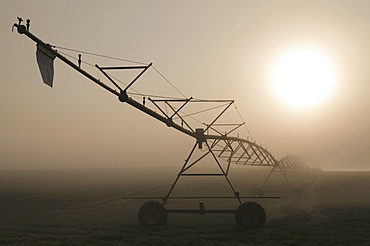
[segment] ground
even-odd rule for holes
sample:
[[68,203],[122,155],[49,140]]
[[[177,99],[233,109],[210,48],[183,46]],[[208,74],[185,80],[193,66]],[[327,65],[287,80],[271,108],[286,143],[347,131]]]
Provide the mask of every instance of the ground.
[[[264,191],[280,191],[280,193],[264,194],[281,197],[277,199],[243,199],[258,202],[266,211],[267,219],[264,228],[248,231],[238,227],[232,214],[169,214],[168,221],[164,227],[156,228],[147,228],[139,226],[137,219],[138,208],[147,200],[122,199],[133,197],[164,196],[177,175],[177,168],[169,167],[154,168],[88,169],[62,170],[36,170],[0,171],[0,245],[162,245],[354,245],[368,245],[370,238],[370,172],[348,172],[287,170],[287,177],[292,186],[301,189],[304,195],[299,199],[292,198],[289,193],[290,188],[282,174],[278,172],[273,174],[265,186]],[[179,181],[174,191],[174,196],[232,196],[225,180],[218,177],[209,177],[203,178],[185,177]],[[237,167],[230,171],[230,180],[242,196],[251,196],[252,190],[261,187],[271,169],[265,169]],[[203,199],[206,209],[236,209],[239,204],[235,199]],[[165,208],[188,208],[197,209],[199,200],[170,200]]]

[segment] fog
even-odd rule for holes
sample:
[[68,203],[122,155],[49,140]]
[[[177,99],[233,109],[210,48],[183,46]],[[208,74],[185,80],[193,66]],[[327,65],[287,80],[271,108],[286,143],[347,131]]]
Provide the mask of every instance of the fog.
[[[1,86],[0,95],[0,169],[42,169],[109,168],[160,166],[181,167],[194,143],[193,139],[124,103],[76,72],[59,60],[55,60],[54,89],[43,84],[35,58],[36,46],[30,39],[10,30],[19,17],[31,19],[31,32],[47,43],[63,47],[153,64],[171,83],[187,97],[207,99],[234,99],[239,112],[245,121],[253,140],[267,148],[278,159],[291,154],[303,154],[311,156],[321,164],[324,170],[369,170],[370,123],[369,70],[370,17],[368,13],[370,5],[367,1],[225,1],[79,1],[2,1],[0,13]],[[276,94],[271,85],[270,77],[271,69],[281,55],[290,50],[300,46],[311,47],[323,51],[334,64],[337,79],[334,92],[324,102],[308,108],[301,108],[286,104]],[[151,94],[180,96],[178,92],[152,70],[135,84],[135,89]],[[83,54],[83,61],[106,66],[122,66],[120,61],[99,59]],[[131,76],[118,72],[113,74],[123,80]],[[57,49],[77,57],[78,53]],[[103,74],[93,72],[103,80]]]

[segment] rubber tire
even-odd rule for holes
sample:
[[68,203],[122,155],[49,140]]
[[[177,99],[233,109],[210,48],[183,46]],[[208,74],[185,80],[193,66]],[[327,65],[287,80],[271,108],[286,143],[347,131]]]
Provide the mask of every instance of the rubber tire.
[[265,211],[261,205],[255,202],[245,202],[240,205],[237,210],[235,216],[235,220],[238,226],[241,227],[248,229],[252,229],[259,228],[263,227],[266,221],[266,215]]
[[259,188],[257,188],[253,190],[252,195],[252,196],[257,197],[262,197],[264,194],[263,190]]
[[290,193],[291,197],[298,199],[300,199],[302,196],[302,192],[299,188],[295,188],[293,189],[292,189]]
[[157,201],[151,201],[144,203],[140,208],[138,214],[138,220],[141,226],[163,226],[165,225],[167,221],[168,215],[167,211],[163,205]]

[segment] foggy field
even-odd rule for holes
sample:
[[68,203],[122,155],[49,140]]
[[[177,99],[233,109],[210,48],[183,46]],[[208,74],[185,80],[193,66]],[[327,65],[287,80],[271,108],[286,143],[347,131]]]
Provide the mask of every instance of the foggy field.
[[[281,199],[244,199],[259,202],[266,209],[267,219],[264,228],[250,231],[238,228],[233,215],[227,214],[169,214],[168,221],[164,227],[156,228],[140,228],[137,218],[138,209],[146,200],[121,199],[124,197],[165,196],[178,171],[176,168],[156,168],[87,169],[65,170],[0,171],[0,245],[110,245],[114,244],[131,245],[355,245],[368,245],[370,238],[370,172],[321,172],[288,170],[288,178],[292,185],[302,189],[303,197],[298,200],[290,197],[289,193],[267,194],[281,196]],[[182,177],[172,196],[231,196],[232,192],[222,177]],[[250,196],[253,189],[261,187],[271,168],[260,168],[237,167],[231,169],[230,180],[242,196]],[[236,209],[239,205],[235,199],[222,199],[216,200],[204,199],[206,209]],[[290,191],[281,173],[274,174],[267,184],[266,190]],[[171,200],[166,204],[166,208],[187,208],[198,209],[198,199],[193,200]]]

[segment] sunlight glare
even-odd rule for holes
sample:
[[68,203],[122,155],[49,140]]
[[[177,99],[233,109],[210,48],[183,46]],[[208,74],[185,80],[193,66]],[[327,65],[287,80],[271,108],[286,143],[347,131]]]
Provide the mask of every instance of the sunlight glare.
[[297,106],[308,106],[316,104],[328,97],[333,90],[335,78],[332,64],[324,55],[316,51],[305,49],[300,49],[287,54],[281,58],[273,69],[272,78],[274,88],[277,93],[284,101]]

